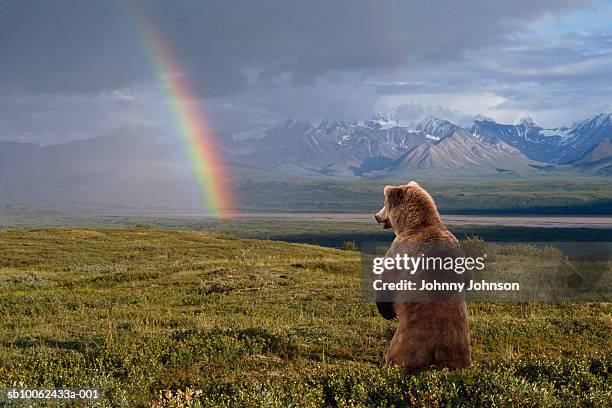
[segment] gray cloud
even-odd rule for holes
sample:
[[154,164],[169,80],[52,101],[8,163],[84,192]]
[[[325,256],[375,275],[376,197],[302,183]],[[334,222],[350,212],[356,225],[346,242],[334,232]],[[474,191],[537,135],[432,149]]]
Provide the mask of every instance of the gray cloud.
[[393,114],[394,118],[402,123],[406,123],[411,124],[419,121],[429,116],[443,118],[457,124],[468,124],[475,118],[472,116],[463,114],[459,112],[440,105],[424,105],[413,103],[405,103],[398,106]]
[[[447,60],[465,51],[496,43],[520,22],[533,20],[545,12],[556,12],[565,8],[585,4],[582,0],[520,0],[455,2],[393,1],[378,3],[366,0],[289,2],[280,1],[187,1],[179,2],[153,1],[141,3],[176,52],[193,84],[202,89],[202,94],[216,96],[238,91],[246,86],[245,69],[256,68],[277,74],[287,73],[298,82],[308,82],[331,72],[381,68],[401,65],[410,60]],[[150,79],[139,38],[136,7],[130,7],[129,2],[114,0],[104,2],[76,0],[59,2],[24,1],[3,2],[0,25],[0,54],[3,62],[0,72],[5,86],[16,86],[31,91],[69,93],[107,90],[128,85],[133,81]]]
[[260,121],[276,121],[287,117],[361,119],[375,111],[406,116],[436,113],[460,120],[483,108],[483,114],[509,119],[526,111],[546,112],[551,121],[555,103],[575,103],[578,97],[593,98],[590,108],[606,106],[601,84],[610,82],[609,59],[612,55],[610,34],[602,31],[568,30],[554,45],[537,33],[526,34],[543,19],[558,19],[567,12],[591,5],[588,0],[549,0],[399,1],[374,2],[366,0],[338,1],[192,1],[170,2],[159,0],[135,3],[118,0],[103,1],[66,0],[59,3],[26,0],[0,3],[0,104],[4,110],[0,117],[0,139],[26,133],[49,141],[87,135],[124,123],[144,123],[171,132],[170,120],[162,120],[164,106],[138,25],[138,6],[144,7],[181,62],[183,73],[205,102],[213,126],[238,131]]

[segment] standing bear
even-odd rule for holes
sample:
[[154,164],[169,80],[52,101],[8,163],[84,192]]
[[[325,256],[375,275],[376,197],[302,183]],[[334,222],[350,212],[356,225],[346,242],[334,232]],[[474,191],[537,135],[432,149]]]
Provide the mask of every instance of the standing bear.
[[[383,300],[377,298],[377,307],[382,316],[386,319],[398,318],[399,323],[389,347],[387,358],[388,363],[402,366],[406,374],[434,365],[441,368],[458,369],[469,367],[471,363],[471,354],[466,304],[463,297],[420,299],[415,300],[404,297],[387,297]],[[432,197],[419,185],[413,181],[406,185],[398,186],[385,186],[384,191],[384,206],[375,216],[376,221],[393,230],[396,237],[385,257],[391,257],[408,252],[411,245],[426,245],[439,251],[441,247],[459,247],[456,237],[444,226]],[[432,271],[420,271],[421,276]],[[424,251],[418,249],[419,255]]]

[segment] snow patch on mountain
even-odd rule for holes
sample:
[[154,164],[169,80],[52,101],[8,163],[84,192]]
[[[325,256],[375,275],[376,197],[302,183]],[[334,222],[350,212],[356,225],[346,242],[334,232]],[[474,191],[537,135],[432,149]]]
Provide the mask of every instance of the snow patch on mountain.
[[557,128],[555,129],[540,129],[540,135],[541,135],[545,137],[553,137],[557,136],[564,139],[570,136],[573,129],[569,128]]

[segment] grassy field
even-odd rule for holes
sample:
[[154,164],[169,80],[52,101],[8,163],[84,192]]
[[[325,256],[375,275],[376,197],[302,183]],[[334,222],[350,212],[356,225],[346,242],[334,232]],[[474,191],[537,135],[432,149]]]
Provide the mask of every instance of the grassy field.
[[[461,179],[445,181],[424,179],[414,176],[416,180],[433,196],[442,214],[514,214],[607,215],[612,213],[612,183],[609,178],[529,179],[477,179],[467,180]],[[243,210],[314,212],[371,212],[382,205],[383,197],[382,192],[385,184],[404,184],[412,180],[384,181],[325,181],[317,180],[251,181],[241,183],[235,187],[235,192]]]
[[[137,216],[92,216],[86,217],[34,216],[30,217],[0,216],[0,229],[67,228],[131,228],[143,226],[174,230],[203,231],[215,233],[230,233],[245,238],[268,239],[297,243],[306,243],[339,248],[346,242],[355,242],[360,249],[364,243],[375,242],[391,242],[394,236],[390,230],[384,230],[372,217],[371,221],[340,221],[336,220],[316,221],[307,219],[292,219],[279,214],[274,217],[249,218],[232,220],[223,220],[199,217]],[[449,225],[449,229],[460,239],[479,237],[490,242],[612,242],[612,228],[557,228],[510,226],[458,225]]]
[[385,406],[610,406],[612,402],[612,304],[576,303],[469,304],[474,367],[456,372],[431,369],[406,378],[384,364],[384,356],[396,323],[379,318],[374,305],[360,299],[359,253],[315,246],[239,238],[228,234],[162,230],[145,227],[126,229],[52,229],[0,231],[0,387],[99,387],[104,393],[100,406]]
[[[520,178],[501,175],[497,177],[445,180],[424,178],[415,173],[413,178],[429,191],[434,198],[442,214],[509,215],[612,215],[612,182],[610,177],[582,177],[577,175],[561,178]],[[373,213],[383,205],[383,187],[388,184],[406,184],[411,179],[382,181],[362,180],[357,181],[341,180],[306,180],[285,178],[276,180],[236,180],[232,187],[239,212],[274,212]],[[36,217],[54,216],[77,217],[95,214],[124,214],[130,211],[134,213],[165,213],[182,208],[157,207],[155,202],[148,203],[147,207],[133,208],[120,204],[89,203],[84,196],[84,202],[13,203],[7,202],[0,203],[0,216],[24,217],[28,215]]]

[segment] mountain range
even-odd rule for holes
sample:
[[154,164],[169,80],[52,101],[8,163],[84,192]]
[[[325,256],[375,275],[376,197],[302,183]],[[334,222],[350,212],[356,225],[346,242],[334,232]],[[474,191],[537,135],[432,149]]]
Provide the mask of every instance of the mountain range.
[[559,167],[571,167],[601,175],[612,174],[610,163],[610,141],[612,137],[612,114],[598,114],[567,127],[545,128],[539,126],[530,118],[524,118],[516,124],[500,124],[488,119],[474,121],[470,126],[462,127],[444,119],[429,117],[410,126],[404,126],[397,122],[381,117],[361,122],[324,121],[317,125],[298,120],[287,120],[262,132],[260,137],[236,142],[228,148],[235,160],[270,171],[293,176],[330,177],[354,177],[379,178],[401,176],[416,171],[425,171],[439,175],[463,173],[467,174],[522,173]]
[[[476,120],[469,126],[460,126],[443,119],[431,117],[407,126],[392,120],[380,117],[358,122],[336,121],[323,121],[317,124],[299,120],[288,120],[252,134],[250,138],[219,137],[222,156],[232,183],[239,184],[248,180],[281,182],[290,178],[403,180],[426,177],[445,178],[470,176],[485,180],[490,175],[508,177],[557,176],[582,174],[608,177],[612,175],[612,114],[599,114],[566,127],[544,128],[527,118],[514,125],[500,124],[490,120]],[[119,208],[199,208],[201,198],[197,182],[183,147],[176,143],[165,143],[148,128],[125,128],[99,137],[50,146],[8,141],[0,142],[0,205],[12,205],[16,203],[64,203],[111,206]]]

